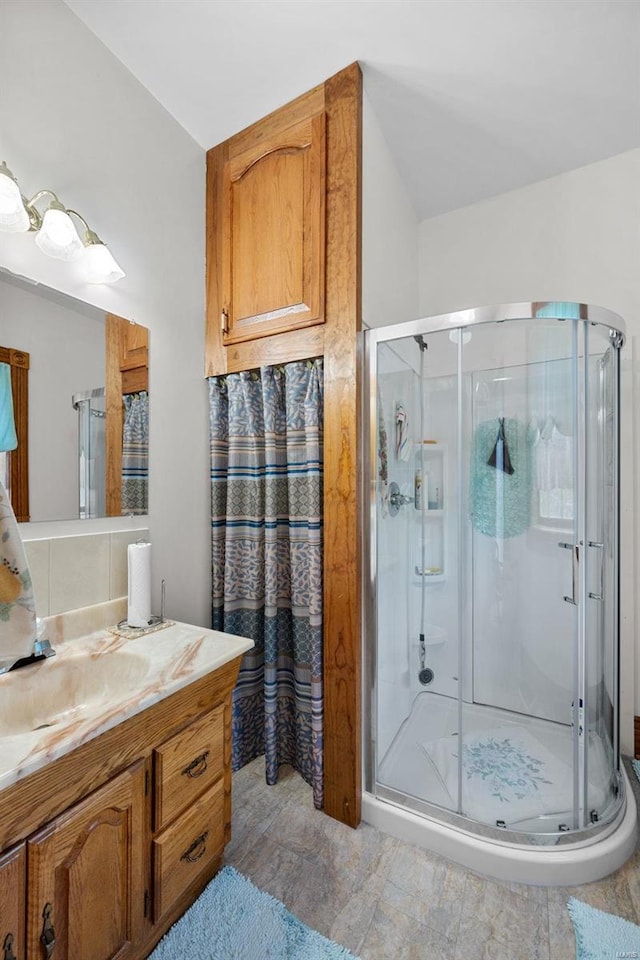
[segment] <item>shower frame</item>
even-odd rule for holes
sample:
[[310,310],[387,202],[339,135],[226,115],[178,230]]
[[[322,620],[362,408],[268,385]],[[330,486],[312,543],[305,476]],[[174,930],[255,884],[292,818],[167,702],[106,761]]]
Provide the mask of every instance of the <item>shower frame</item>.
[[[377,403],[377,350],[378,344],[445,331],[463,330],[481,325],[518,321],[554,320],[581,321],[585,326],[585,352],[588,348],[589,325],[598,325],[608,331],[609,342],[614,349],[618,373],[616,378],[614,456],[617,495],[613,549],[616,581],[614,603],[615,636],[613,640],[613,699],[614,711],[613,747],[619,798],[616,814],[607,822],[586,824],[584,818],[565,834],[558,835],[555,841],[556,853],[570,845],[574,849],[587,847],[612,835],[624,820],[626,832],[622,842],[629,846],[631,813],[635,832],[635,807],[632,796],[628,802],[624,776],[620,773],[619,734],[619,508],[620,464],[619,460],[620,408],[619,352],[624,342],[624,324],[619,316],[603,308],[574,303],[524,302],[457,311],[366,331],[364,352],[365,382],[363,419],[364,449],[368,451],[363,478],[365,513],[363,544],[363,615],[364,657],[363,728],[365,732],[363,754],[365,799],[368,795],[396,809],[401,818],[416,812],[439,827],[448,827],[472,840],[481,836],[495,845],[540,851],[529,834],[488,825],[437,805],[398,794],[376,783],[378,760],[376,756],[377,736],[377,512],[378,494],[377,471],[378,418]],[[581,764],[574,767],[575,791],[581,767],[584,779],[582,786],[586,796],[587,773],[583,755]],[[462,335],[458,347],[458,392],[462,383]],[[585,614],[579,617],[579,642],[585,651]],[[573,704],[573,725],[576,730],[580,722],[579,702]],[[581,599],[586,597],[585,564],[581,564]],[[586,738],[574,736],[576,746],[584,755]],[[461,431],[459,427],[457,456],[461,456]],[[586,512],[586,499],[582,490],[582,512]],[[577,670],[584,683],[584,663]],[[459,539],[463,536],[463,523],[458,523]],[[585,362],[583,376],[587,388],[587,366]],[[575,333],[573,362],[577,365]],[[458,470],[458,484],[462,486],[462,472]],[[581,454],[586,458],[583,437]],[[580,682],[575,674],[573,684]]]

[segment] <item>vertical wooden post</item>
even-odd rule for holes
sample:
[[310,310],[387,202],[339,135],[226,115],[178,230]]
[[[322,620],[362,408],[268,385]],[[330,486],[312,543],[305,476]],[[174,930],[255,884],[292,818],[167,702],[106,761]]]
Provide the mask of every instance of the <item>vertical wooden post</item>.
[[325,812],[354,827],[361,819],[361,672],[360,499],[359,466],[361,459],[359,428],[360,393],[359,334],[361,327],[361,164],[362,142],[362,74],[355,63],[325,83],[329,164],[327,170],[326,324],[324,358],[325,382],[324,432],[324,726]]
[[127,321],[114,315],[107,314],[105,324],[105,352],[106,360],[105,383],[105,402],[106,410],[105,433],[105,464],[106,516],[122,516],[122,443],[123,421],[121,359],[123,352],[123,338]]

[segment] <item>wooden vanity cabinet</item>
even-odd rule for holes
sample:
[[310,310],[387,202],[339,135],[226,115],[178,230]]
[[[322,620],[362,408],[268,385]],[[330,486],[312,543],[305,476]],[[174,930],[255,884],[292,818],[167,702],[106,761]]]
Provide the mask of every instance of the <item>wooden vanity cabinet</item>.
[[214,871],[222,856],[229,825],[225,813],[225,764],[225,705],[220,705],[184,728],[154,751],[154,788],[155,832],[152,845],[153,885],[153,916],[156,923],[176,904],[183,892],[191,887],[205,871]]
[[25,953],[25,901],[26,879],[26,847],[23,842],[0,855],[0,958],[8,960],[23,960]]
[[[241,663],[238,658],[12,785],[0,793],[0,899],[0,960],[143,960],[167,930],[187,909],[219,868],[231,830],[231,693]],[[7,952],[6,939],[9,934],[12,953]]]

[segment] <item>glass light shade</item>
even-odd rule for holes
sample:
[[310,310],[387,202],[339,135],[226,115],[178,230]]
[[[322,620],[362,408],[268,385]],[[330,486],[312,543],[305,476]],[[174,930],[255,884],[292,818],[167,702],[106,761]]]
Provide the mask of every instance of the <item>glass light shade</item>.
[[124,277],[125,273],[119,266],[106,246],[100,242],[92,242],[86,248],[84,267],[86,280],[91,283],[112,283]]
[[84,248],[71,219],[64,210],[51,207],[44,214],[42,225],[35,238],[35,242],[41,251],[51,257],[67,261],[78,259],[83,254]]
[[18,185],[12,177],[0,167],[0,230],[8,232],[24,232],[28,231],[30,223],[28,214],[24,206]]

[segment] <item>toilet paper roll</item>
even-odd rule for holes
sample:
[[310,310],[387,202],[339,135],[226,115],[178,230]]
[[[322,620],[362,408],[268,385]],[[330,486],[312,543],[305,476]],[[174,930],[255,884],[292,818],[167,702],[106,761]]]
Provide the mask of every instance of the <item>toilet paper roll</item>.
[[128,546],[128,607],[127,622],[130,627],[144,627],[148,625],[151,618],[151,543],[135,543]]

